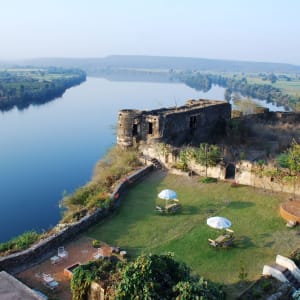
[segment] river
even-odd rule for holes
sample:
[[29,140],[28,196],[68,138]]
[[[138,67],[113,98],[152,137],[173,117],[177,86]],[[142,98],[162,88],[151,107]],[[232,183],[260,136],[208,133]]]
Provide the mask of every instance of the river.
[[180,83],[166,83],[111,81],[105,79],[89,77],[86,82],[66,91],[63,97],[39,106],[32,106],[22,111],[16,109],[0,113],[0,199],[1,206],[0,215],[0,243],[27,230],[47,230],[56,224],[60,218],[59,201],[62,197],[64,191],[71,192],[88,181],[92,175],[94,165],[115,142],[116,138],[113,128],[117,121],[117,112],[121,109],[129,108],[150,109],[184,104],[187,99],[197,98],[224,99],[224,89],[215,86],[207,93],[199,92]]
[[0,113],[0,220],[0,242],[4,241],[25,231],[33,229],[40,231],[47,230],[56,224],[60,218],[59,202],[64,192],[70,193],[91,179],[94,165],[117,140],[113,128],[117,121],[117,114],[119,110],[128,108],[149,109],[179,105],[183,105],[187,99],[196,99],[203,98],[224,100],[224,89],[215,85],[208,93],[197,91],[181,83],[168,83],[109,81],[105,79],[89,77],[87,81],[66,91],[63,97],[39,106],[32,106],[22,111],[16,109]]

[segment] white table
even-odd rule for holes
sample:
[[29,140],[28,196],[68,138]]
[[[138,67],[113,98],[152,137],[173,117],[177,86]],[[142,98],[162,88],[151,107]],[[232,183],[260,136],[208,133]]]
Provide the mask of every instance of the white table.
[[50,259],[52,264],[54,264],[58,263],[61,259],[60,257],[55,255],[56,256],[52,256]]

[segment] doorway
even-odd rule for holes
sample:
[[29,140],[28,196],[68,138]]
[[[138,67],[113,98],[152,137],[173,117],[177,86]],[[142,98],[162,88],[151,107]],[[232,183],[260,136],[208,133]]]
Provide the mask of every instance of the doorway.
[[234,164],[230,163],[231,164],[228,164],[226,168],[225,179],[235,179],[235,175],[236,169]]

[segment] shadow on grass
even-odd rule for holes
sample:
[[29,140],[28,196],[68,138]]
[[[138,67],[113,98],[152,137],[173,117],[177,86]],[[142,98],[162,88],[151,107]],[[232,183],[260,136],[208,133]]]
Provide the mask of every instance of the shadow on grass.
[[207,216],[211,216],[224,207],[226,207],[226,205],[214,204],[207,204],[200,206],[195,206],[191,205],[183,204],[181,211],[179,213],[183,215],[195,215],[204,214]]
[[178,213],[185,215],[191,215],[198,214],[202,211],[201,210],[200,208],[196,206],[188,205],[184,204],[180,212]]
[[255,245],[252,241],[251,238],[250,238],[246,236],[238,236],[234,241],[234,247],[241,249],[246,249],[255,247]]
[[[138,223],[142,224],[144,222],[148,225],[150,219],[159,217],[159,214],[155,210],[157,198],[157,191],[160,183],[166,175],[167,173],[160,171],[154,171],[145,178],[147,180],[140,181],[122,194],[121,203],[119,207],[112,213],[97,224],[92,227],[84,234],[92,238],[102,240],[113,245],[119,245],[118,241],[128,234]],[[132,252],[135,256],[144,247],[141,245],[137,245],[136,248],[132,247]],[[130,254],[131,243],[124,245]],[[140,230],[147,229],[147,225]]]
[[233,209],[242,209],[252,207],[256,205],[252,202],[247,201],[247,202],[238,201],[234,201],[234,202],[229,203],[227,207]]

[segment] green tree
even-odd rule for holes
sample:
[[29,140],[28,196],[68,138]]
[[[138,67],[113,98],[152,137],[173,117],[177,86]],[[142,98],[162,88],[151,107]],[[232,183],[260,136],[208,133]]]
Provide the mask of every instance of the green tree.
[[216,145],[212,145],[205,143],[201,143],[199,147],[196,151],[195,156],[196,162],[206,167],[205,172],[207,178],[207,168],[209,167],[216,166],[221,159],[221,153],[220,148]]
[[288,148],[286,152],[282,153],[278,156],[277,155],[276,161],[279,167],[283,168],[288,169],[289,173],[287,174],[282,169],[280,174],[279,174],[283,179],[284,180],[288,182],[292,182],[293,186],[293,190],[294,196],[295,197],[296,184],[300,177],[300,145],[294,140],[293,140],[290,147]]
[[288,154],[286,153],[282,153],[276,157],[276,162],[279,167],[284,168],[289,168],[289,161]]
[[287,151],[288,158],[287,160],[290,172],[293,179],[293,186],[294,198],[295,196],[296,183],[299,178],[300,174],[300,146],[294,139],[291,144],[291,146]]
[[[272,181],[278,184],[280,184],[279,185],[282,191],[285,182],[286,180],[287,173],[284,169],[271,167],[272,168],[267,168],[264,172],[265,175],[273,179]],[[271,186],[272,188],[272,185]]]
[[116,290],[115,299],[121,300],[126,299],[133,299],[146,300],[150,299],[154,300],[163,299],[179,299],[183,300],[196,299],[225,299],[224,293],[220,286],[198,278],[191,276],[190,270],[185,264],[175,261],[171,254],[163,255],[141,255],[133,262],[128,264],[124,269],[122,273],[121,280]]
[[181,170],[186,171],[190,170],[189,169],[189,155],[187,151],[185,150],[187,149],[181,149],[179,155],[179,162],[178,166],[179,166]]

